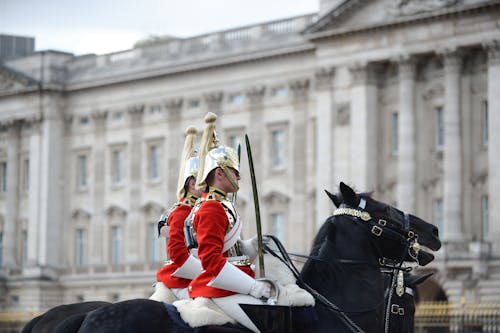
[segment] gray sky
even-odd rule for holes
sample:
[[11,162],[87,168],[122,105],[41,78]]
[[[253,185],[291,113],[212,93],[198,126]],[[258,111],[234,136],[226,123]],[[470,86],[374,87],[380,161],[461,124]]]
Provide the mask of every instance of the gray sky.
[[77,55],[91,53],[102,54],[131,48],[136,41],[150,36],[169,35],[180,37],[188,37],[215,31],[299,15],[317,12],[319,7],[319,0],[111,0],[0,0],[0,33],[36,37],[35,46],[37,50],[53,49],[73,53]]

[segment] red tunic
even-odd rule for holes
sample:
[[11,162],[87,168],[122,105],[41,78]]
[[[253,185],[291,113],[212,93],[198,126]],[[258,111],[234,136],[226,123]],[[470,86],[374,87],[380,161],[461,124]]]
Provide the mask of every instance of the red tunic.
[[[192,280],[188,288],[190,297],[208,297],[208,298],[229,296],[235,294],[235,292],[208,286],[206,285],[219,274],[226,262],[227,253],[222,253],[224,242],[224,237],[228,229],[229,220],[222,204],[216,200],[206,200],[201,205],[194,217],[194,228],[196,232],[196,237],[199,245],[198,250],[198,255],[204,270],[196,278]],[[249,266],[235,266],[254,278],[254,273]]]
[[180,200],[180,205],[171,212],[168,217],[169,235],[167,249],[171,261],[158,270],[156,276],[158,281],[162,282],[167,288],[186,288],[192,280],[171,276],[175,271],[185,263],[189,255],[185,242],[184,233],[184,222],[191,211],[192,207],[191,205],[184,203],[185,198]]

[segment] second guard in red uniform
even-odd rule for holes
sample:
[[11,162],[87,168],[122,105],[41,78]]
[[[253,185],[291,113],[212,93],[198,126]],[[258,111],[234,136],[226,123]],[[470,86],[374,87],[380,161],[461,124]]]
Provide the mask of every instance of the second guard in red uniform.
[[196,188],[196,179],[199,163],[195,148],[195,141],[197,133],[196,128],[191,126],[186,131],[186,137],[182,155],[177,192],[179,199],[166,213],[162,214],[159,223],[159,233],[167,238],[167,250],[169,259],[165,265],[157,272],[156,276],[158,281],[155,286],[155,292],[149,299],[171,303],[178,299],[184,299],[188,298],[187,288],[192,279],[198,275],[201,271],[201,265],[199,260],[194,256],[189,253],[185,243],[184,230],[184,223],[191,211],[197,200],[201,195],[202,191]]

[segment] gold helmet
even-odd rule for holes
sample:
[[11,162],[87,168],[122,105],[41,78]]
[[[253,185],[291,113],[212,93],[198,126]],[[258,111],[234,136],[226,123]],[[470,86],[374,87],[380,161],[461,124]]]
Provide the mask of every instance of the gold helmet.
[[218,167],[222,169],[234,187],[238,189],[238,184],[233,174],[227,168],[233,168],[239,172],[239,162],[237,154],[233,148],[225,146],[219,144],[215,131],[215,124],[217,117],[214,113],[210,112],[204,117],[206,125],[200,144],[200,149],[199,156],[200,166],[197,181],[197,186],[200,188],[206,188],[206,179],[209,173]]
[[199,165],[199,161],[195,147],[195,142],[197,134],[197,129],[193,126],[189,126],[186,130],[185,135],[186,135],[183,149],[181,157],[181,161],[179,171],[178,183],[177,188],[177,193],[179,197],[183,197],[186,195],[184,187],[187,179],[192,176],[196,179],[198,175]]

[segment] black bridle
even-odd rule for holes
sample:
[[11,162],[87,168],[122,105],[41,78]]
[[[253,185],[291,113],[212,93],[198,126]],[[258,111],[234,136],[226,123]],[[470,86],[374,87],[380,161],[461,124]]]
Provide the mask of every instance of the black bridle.
[[[380,269],[388,269],[392,270],[392,276],[389,294],[385,308],[385,317],[384,324],[385,332],[388,332],[389,325],[390,307],[394,287],[397,281],[397,276],[399,271],[410,271],[412,267],[403,267],[405,254],[413,248],[413,244],[417,241],[417,236],[410,229],[410,222],[409,215],[405,214],[403,226],[403,233],[394,230],[395,228],[387,223],[387,220],[380,219],[376,222],[367,211],[362,207],[354,208],[343,204],[332,214],[335,216],[343,215],[355,221],[359,220],[370,229],[371,234],[375,236],[392,240],[404,245],[404,250],[399,260],[391,261],[381,257],[378,264],[375,264],[361,261],[342,259],[338,260],[341,264],[362,265],[376,267]],[[310,256],[288,253],[279,239],[272,235],[265,235],[272,239],[278,250],[279,254],[277,253],[266,244],[264,247],[266,251],[281,261],[290,269],[297,281],[298,285],[313,295],[314,298],[332,312],[339,316],[340,320],[353,332],[358,333],[364,333],[364,331],[340,308],[303,281],[299,271],[291,260],[290,255],[310,259],[316,261],[326,261],[318,256]],[[379,307],[385,300],[385,298],[373,309],[358,312],[360,313],[372,311]],[[408,252],[412,258],[416,259],[416,255],[414,256]]]

